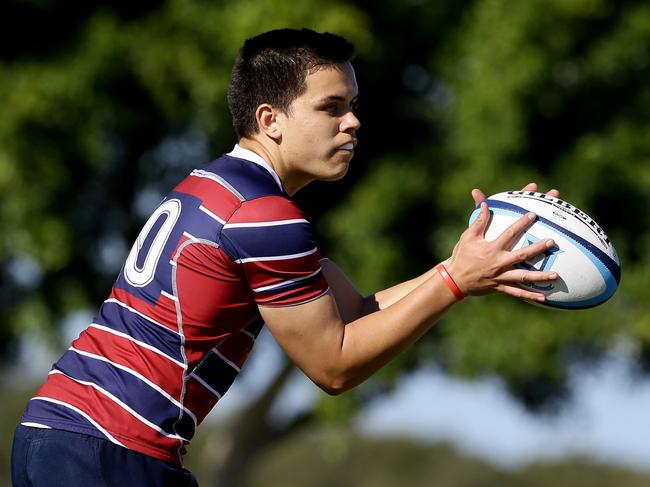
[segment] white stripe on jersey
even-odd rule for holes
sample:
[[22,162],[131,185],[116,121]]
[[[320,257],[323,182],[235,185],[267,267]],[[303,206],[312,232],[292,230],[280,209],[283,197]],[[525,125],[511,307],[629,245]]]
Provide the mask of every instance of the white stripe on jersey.
[[275,284],[251,289],[257,293],[267,291],[279,288],[293,284],[310,278],[316,275],[322,271],[320,267],[318,270],[306,276],[290,280],[285,281]]
[[105,326],[94,323],[92,323],[88,326],[98,329],[121,337],[131,341],[140,346],[160,355],[170,361],[176,364],[183,369],[187,369],[187,365],[174,359],[166,354],[160,350],[144,342],[142,342],[125,333],[117,331]]
[[316,247],[308,251],[296,254],[285,255],[275,256],[259,257],[255,257],[240,259],[235,260],[235,263],[262,262],[265,261],[269,261],[286,260],[295,259],[307,256],[317,252],[317,248]]
[[193,373],[189,375],[194,378],[196,380],[219,399],[222,397],[220,393],[214,389],[207,383],[197,375]]
[[198,208],[210,217],[215,220],[219,222],[220,224],[225,225],[225,221],[209,210],[202,205],[201,204]]
[[178,298],[175,296],[163,290],[161,290],[161,295],[162,295],[169,299],[173,301],[178,302]]
[[71,346],[68,350],[72,351],[78,354],[107,363],[136,377],[148,385],[162,395],[180,409],[185,410],[193,420],[196,427],[197,420],[194,414],[190,411],[184,408],[183,405],[162,389],[157,385],[136,371],[125,366],[111,361],[105,357],[77,349]]
[[29,422],[24,422],[20,423],[20,424],[27,427],[43,429],[53,429],[49,426],[45,425],[39,423]]
[[162,435],[175,440],[184,441],[189,441],[176,434],[167,433],[159,427],[142,416],[109,392],[91,382],[79,380],[64,373],[58,370],[54,369],[47,375],[60,374],[68,378],[73,381],[83,385],[89,386],[95,389],[104,395],[141,422]]
[[215,354],[222,360],[229,365],[239,373],[240,372],[240,368],[235,364],[223,355],[217,348],[214,348],[210,351]]
[[39,400],[56,404],[69,408],[76,412],[82,416],[86,419],[102,433],[112,442],[118,445],[127,448],[123,444],[116,439],[87,414],[83,411],[76,407],[70,404],[51,398],[39,396],[36,396],[30,400]]
[[240,192],[236,190],[233,186],[224,179],[218,175],[201,169],[197,169],[191,172],[191,176],[206,178],[216,182],[222,186],[236,196],[240,201],[244,201],[245,199]]
[[104,303],[115,303],[140,316],[144,318],[152,323],[165,329],[177,335],[182,336],[180,333],[169,328],[154,320],[148,316],[122,302],[115,298],[110,298],[106,300],[105,299]]
[[248,228],[263,227],[274,226],[287,225],[301,223],[310,223],[305,219],[287,219],[289,220],[284,220],[261,222],[233,223],[229,223],[224,225],[223,229],[240,228]]
[[247,335],[254,340],[253,341],[254,343],[256,340],[256,336],[252,333],[244,329],[243,329],[239,331]]
[[195,241],[199,241],[199,239],[191,234],[185,231],[183,232],[183,236],[184,236],[190,240]]

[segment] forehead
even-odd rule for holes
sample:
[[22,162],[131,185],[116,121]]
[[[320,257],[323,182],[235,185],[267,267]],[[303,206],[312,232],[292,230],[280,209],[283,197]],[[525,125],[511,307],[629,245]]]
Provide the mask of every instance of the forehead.
[[329,66],[310,73],[306,77],[306,91],[298,98],[305,98],[311,101],[316,101],[327,98],[343,98],[348,100],[352,100],[358,96],[358,88],[354,70],[351,64],[348,62],[344,64]]

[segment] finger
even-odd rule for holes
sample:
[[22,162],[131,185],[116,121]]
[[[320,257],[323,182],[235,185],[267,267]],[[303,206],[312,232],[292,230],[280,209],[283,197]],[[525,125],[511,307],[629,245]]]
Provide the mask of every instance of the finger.
[[555,189],[550,189],[546,194],[554,197],[559,198],[560,193],[559,190]]
[[474,200],[476,206],[478,206],[481,202],[485,200],[486,198],[485,194],[479,189],[473,189],[471,193],[471,194]]
[[544,294],[537,292],[529,291],[514,285],[498,285],[495,289],[500,292],[517,298],[539,302],[543,302],[546,300],[546,296]]
[[556,281],[559,277],[557,272],[533,271],[529,271],[522,269],[514,269],[503,273],[495,279],[498,282],[505,285],[510,284],[519,284],[542,283]]
[[494,242],[502,248],[510,249],[519,239],[525,230],[533,224],[537,216],[534,212],[529,212],[518,219],[501,233]]
[[538,255],[541,254],[555,246],[555,242],[551,239],[544,239],[546,240],[541,240],[530,245],[511,251],[505,264],[511,265],[529,260]]
[[476,236],[482,236],[484,235],[490,220],[490,214],[489,209],[487,203],[483,201],[480,204],[480,210],[479,214],[473,224],[469,228],[470,232]]
[[535,192],[538,190],[538,186],[536,183],[532,182],[530,183],[528,183],[523,189],[522,187],[522,191],[531,191]]

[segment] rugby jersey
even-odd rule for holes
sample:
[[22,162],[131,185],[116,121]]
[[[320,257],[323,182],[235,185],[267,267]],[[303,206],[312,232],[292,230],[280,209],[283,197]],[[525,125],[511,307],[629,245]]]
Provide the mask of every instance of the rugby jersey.
[[320,268],[319,254],[309,221],[284,191],[276,173],[261,157],[236,145],[235,149],[201,169],[195,170],[166,196],[142,229],[110,293],[93,321],[54,365],[47,379],[30,401],[20,421],[25,425],[74,431],[100,437],[127,448],[179,465],[197,426],[233,383],[252,347],[262,325],[257,306],[286,306],[304,303],[325,294],[329,288]]

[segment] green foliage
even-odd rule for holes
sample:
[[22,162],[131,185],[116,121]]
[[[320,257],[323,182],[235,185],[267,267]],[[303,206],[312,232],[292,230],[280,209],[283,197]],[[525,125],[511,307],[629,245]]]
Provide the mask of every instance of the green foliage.
[[[516,395],[533,408],[566,391],[567,365],[577,358],[595,358],[619,339],[630,341],[642,361],[650,354],[650,314],[645,296],[650,283],[650,217],[646,200],[650,191],[649,92],[650,8],[642,1],[593,0],[432,2],[402,1],[369,2],[261,0],[223,1],[173,0],[129,5],[88,1],[80,12],[66,16],[66,34],[36,28],[40,43],[21,36],[24,42],[2,44],[0,67],[0,187],[0,264],[3,270],[0,297],[1,343],[8,344],[23,333],[40,333],[56,343],[61,317],[77,308],[94,308],[102,301],[150,207],[149,201],[159,199],[187,171],[229,148],[234,140],[224,96],[231,66],[242,40],[265,29],[283,26],[304,26],[346,34],[358,47],[357,75],[362,95],[360,143],[350,176],[343,182],[306,189],[299,198],[316,220],[322,246],[367,293],[420,273],[448,255],[466,223],[471,207],[470,189],[480,187],[488,194],[521,187],[529,181],[558,186],[565,198],[587,211],[603,225],[618,248],[623,264],[622,287],[610,302],[589,312],[552,312],[499,296],[469,299],[458,306],[422,340],[340,407],[321,406],[326,417],[347,414],[377,383],[386,388],[404,370],[435,359],[452,373],[468,376],[500,374]],[[36,25],[47,25],[49,16],[60,15],[63,7],[51,2],[13,2],[7,18],[19,10]]]
[[[409,355],[418,359],[398,362],[397,367],[412,366],[423,360],[436,360],[453,373],[469,376],[497,374],[504,378],[511,391],[533,409],[566,394],[567,365],[574,360],[595,359],[620,339],[632,342],[638,358],[645,361],[650,311],[643,296],[648,288],[650,214],[647,199],[650,189],[647,112],[650,108],[647,80],[650,67],[650,10],[644,2],[619,3],[607,0],[510,2],[503,0],[474,1],[456,17],[450,10],[444,21],[434,16],[428,30],[413,30],[408,40],[428,53],[424,62],[414,53],[397,62],[393,68],[408,73],[415,62],[425,65],[417,117],[425,110],[433,135],[373,163],[348,196],[327,218],[327,233],[335,236],[336,247],[333,254],[366,290],[379,288],[405,277],[401,272],[422,271],[448,255],[466,224],[471,207],[470,190],[478,186],[488,194],[519,188],[534,180],[543,188],[558,187],[565,198],[587,211],[604,226],[618,249],[623,265],[622,286],[611,301],[591,311],[553,312],[499,296],[470,299],[459,305]],[[427,41],[428,34],[440,28],[445,33],[444,42]],[[432,12],[425,6],[410,8],[414,17],[425,17]],[[382,377],[395,377],[394,368],[388,367]],[[371,17],[375,25],[387,21]]]
[[350,278],[361,291],[369,293],[388,283],[395,283],[407,274],[403,257],[404,253],[415,253],[418,244],[407,238],[413,230],[410,226],[419,222],[410,216],[417,214],[417,207],[430,202],[429,189],[432,183],[429,174],[418,160],[397,156],[383,158],[377,161],[364,179],[351,190],[346,205],[324,217],[322,233],[335,243],[333,250],[337,263],[350,272]]
[[[4,269],[0,313],[5,343],[26,330],[43,332],[55,343],[60,317],[80,306],[95,308],[107,293],[126,251],[146,216],[138,213],[139,198],[146,190],[160,198],[186,172],[231,147],[234,141],[225,96],[232,63],[243,40],[266,29],[284,26],[300,26],[336,31],[354,40],[362,51],[369,45],[365,16],[353,7],[336,1],[309,0],[304,2],[272,1],[210,2],[187,0],[171,0],[158,8],[137,12],[103,7],[100,2],[88,7],[88,16],[76,18],[74,39],[48,39],[61,45],[35,53],[17,43],[0,66],[0,103],[4,110],[0,122],[0,190],[4,196],[0,211],[0,262]],[[56,3],[30,7],[36,24],[41,16],[60,14]],[[210,146],[201,151],[193,135]],[[31,277],[25,267],[37,268]]]

